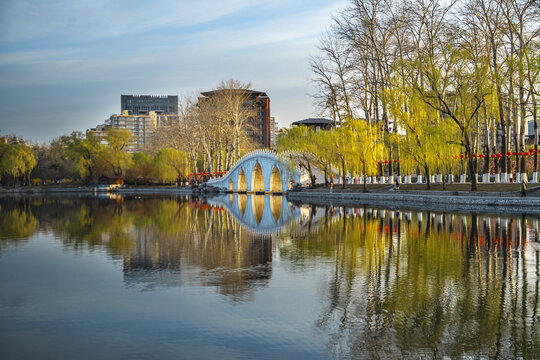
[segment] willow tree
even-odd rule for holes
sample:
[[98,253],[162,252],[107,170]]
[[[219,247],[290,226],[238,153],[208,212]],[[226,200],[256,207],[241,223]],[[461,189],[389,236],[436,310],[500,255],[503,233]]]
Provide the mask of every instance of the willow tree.
[[36,160],[33,152],[31,148],[25,144],[14,143],[12,144],[4,144],[0,143],[0,180],[3,176],[10,175],[16,179],[22,177],[24,185],[28,185],[30,182],[30,174],[36,165]]
[[184,152],[177,150],[167,148],[159,151],[154,158],[153,162],[157,178],[167,182],[175,181],[179,183],[184,182],[189,172],[190,165],[189,156]]
[[317,161],[314,155],[318,145],[316,139],[317,135],[312,128],[300,125],[290,128],[286,133],[282,134],[278,137],[277,146],[278,151],[291,151],[290,156],[294,157],[294,162],[307,171],[313,187],[315,184],[315,180],[313,176],[313,168]]
[[366,178],[368,174],[372,174],[376,172],[376,155],[382,151],[381,147],[384,146],[378,141],[377,130],[375,126],[371,125],[364,121],[360,120],[349,120],[346,125],[351,131],[352,138],[350,143],[352,156],[351,161],[351,168],[363,174],[364,179],[363,184],[363,191],[367,193]]
[[99,152],[99,156],[108,166],[112,172],[113,175],[119,177],[123,176],[125,170],[130,166],[131,154],[127,151],[133,140],[133,135],[129,129],[119,129],[110,127],[106,129],[105,139],[108,145],[101,145]]
[[[436,152],[441,148],[439,145],[447,146],[446,142],[438,143],[442,140],[439,115],[437,111],[425,103],[419,93],[413,86],[403,83],[406,81],[396,76],[393,80],[394,88],[385,93],[389,106],[390,112],[396,121],[397,126],[401,128],[404,134],[401,143],[401,148],[405,156],[410,159],[419,167],[423,170],[426,176],[426,187],[430,190],[432,168],[437,165],[433,161],[441,155]],[[407,65],[403,64],[401,66],[411,66],[416,67],[417,63],[411,63]]]
[[63,155],[69,160],[74,172],[75,172],[84,180],[93,178],[96,172],[97,164],[99,157],[98,155],[100,147],[99,140],[97,137],[90,134],[85,137],[81,132],[74,132],[69,135],[60,137],[60,141],[63,149]]
[[421,78],[425,84],[417,80],[412,83],[413,87],[425,103],[439,112],[442,117],[450,119],[459,131],[459,143],[464,150],[471,179],[471,191],[477,191],[477,180],[473,162],[473,139],[478,113],[484,103],[486,98],[491,92],[491,88],[488,82],[489,68],[488,63],[477,63],[475,58],[465,49],[461,45],[460,38],[455,35],[460,32],[458,28],[448,26],[438,38],[436,44],[438,56],[430,61],[424,62],[425,66],[421,67]]

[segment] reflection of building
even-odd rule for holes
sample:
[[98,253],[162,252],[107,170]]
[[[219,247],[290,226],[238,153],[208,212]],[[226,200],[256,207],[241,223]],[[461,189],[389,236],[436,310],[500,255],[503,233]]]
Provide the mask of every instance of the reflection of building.
[[324,118],[307,118],[309,119],[300,120],[292,123],[293,126],[297,126],[301,125],[311,127],[315,129],[316,130],[329,130],[334,127],[335,127],[334,121]]
[[[238,91],[246,94],[249,102],[254,105],[255,108],[254,115],[249,123],[251,129],[246,129],[253,143],[262,148],[271,148],[271,133],[270,100],[268,96],[265,92],[250,90],[237,90]],[[204,96],[198,99],[200,101],[206,98],[210,98],[214,96],[218,96],[227,91],[232,91],[229,89],[225,89],[223,90],[216,90],[200,93]]]
[[[170,287],[179,286],[185,282],[194,283],[215,288],[219,294],[228,296],[234,301],[242,301],[251,297],[256,288],[265,285],[272,275],[272,240],[270,236],[256,235],[246,231],[233,221],[228,213],[219,208],[200,206],[201,211],[213,211],[214,223],[201,222],[191,223],[189,227],[179,227],[176,232],[169,229],[164,231],[154,224],[149,223],[148,227],[134,229],[134,242],[129,252],[124,253],[123,270],[125,282],[129,285],[143,285],[148,288],[165,286]],[[205,233],[205,242],[199,242],[194,240],[194,232]],[[182,219],[174,219],[178,222],[184,221],[186,213],[181,213]],[[126,202],[126,209],[130,208],[130,203]],[[227,224],[232,227],[224,227],[219,224]],[[194,205],[208,205],[189,202]],[[189,211],[196,211],[188,206]]]
[[132,114],[149,114],[152,110],[157,114],[178,114],[178,96],[162,96],[140,95],[121,95],[121,111],[127,110]]

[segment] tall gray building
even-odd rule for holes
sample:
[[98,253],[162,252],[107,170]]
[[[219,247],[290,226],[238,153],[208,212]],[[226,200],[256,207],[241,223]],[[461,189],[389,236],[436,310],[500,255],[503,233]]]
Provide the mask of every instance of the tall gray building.
[[150,111],[155,111],[156,114],[178,114],[178,96],[171,96],[173,95],[165,96],[139,95],[121,95],[121,110],[123,111],[128,110],[132,115],[145,114],[149,114]]

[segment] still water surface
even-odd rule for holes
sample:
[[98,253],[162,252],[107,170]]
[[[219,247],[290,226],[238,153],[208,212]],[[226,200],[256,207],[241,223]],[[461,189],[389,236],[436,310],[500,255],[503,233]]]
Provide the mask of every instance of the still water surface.
[[0,359],[82,359],[217,359],[438,358],[540,358],[539,260],[539,217],[423,212],[394,209],[295,206],[280,197],[234,195],[202,200],[179,197],[25,197],[0,199]]

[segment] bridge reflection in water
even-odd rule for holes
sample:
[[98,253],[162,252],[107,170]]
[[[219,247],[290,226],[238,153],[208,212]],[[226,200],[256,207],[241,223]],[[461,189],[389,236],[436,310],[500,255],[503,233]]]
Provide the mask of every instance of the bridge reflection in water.
[[230,194],[213,197],[207,200],[211,205],[225,208],[235,219],[242,227],[254,233],[263,235],[275,233],[294,220],[300,217],[302,213],[300,208],[292,205],[284,196],[252,195],[251,194]]

